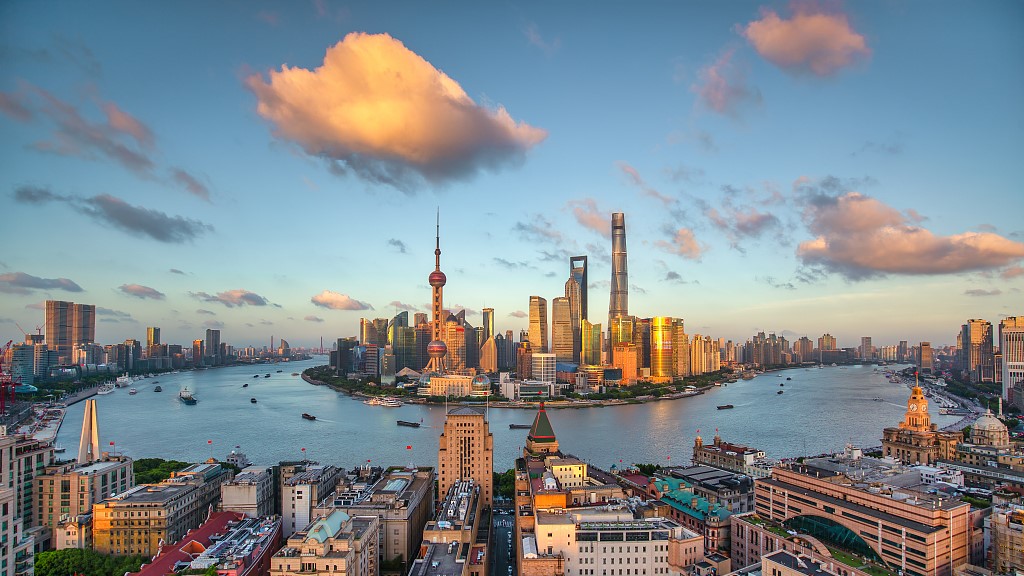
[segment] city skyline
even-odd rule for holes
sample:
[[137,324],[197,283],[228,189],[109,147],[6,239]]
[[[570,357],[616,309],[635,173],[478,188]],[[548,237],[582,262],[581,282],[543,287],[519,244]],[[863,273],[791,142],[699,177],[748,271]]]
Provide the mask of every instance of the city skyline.
[[[360,319],[431,310],[426,270],[434,213],[440,206],[447,287],[445,307],[480,325],[482,308],[493,308],[496,333],[527,328],[530,295],[552,301],[563,294],[569,257],[587,256],[586,317],[602,322],[611,273],[611,212],[623,212],[628,223],[630,315],[682,317],[688,331],[742,341],[761,330],[795,338],[834,334],[842,347],[855,347],[865,335],[878,346],[906,340],[947,346],[968,318],[999,319],[1018,314],[1024,275],[1020,193],[1024,75],[1011,61],[1024,51],[1018,6],[903,5],[748,2],[712,7],[695,3],[627,11],[596,5],[582,21],[571,6],[475,6],[464,15],[417,6],[293,5],[138,6],[116,2],[88,8],[67,2],[58,12],[26,2],[1,7],[0,196],[5,197],[7,250],[0,254],[0,333],[12,340],[42,324],[44,299],[94,304],[96,341],[144,340],[147,326],[161,327],[161,341],[186,345],[214,328],[236,347],[285,338],[297,347],[357,334]],[[432,118],[399,130],[389,124],[423,117]],[[359,109],[381,120],[367,127]]]

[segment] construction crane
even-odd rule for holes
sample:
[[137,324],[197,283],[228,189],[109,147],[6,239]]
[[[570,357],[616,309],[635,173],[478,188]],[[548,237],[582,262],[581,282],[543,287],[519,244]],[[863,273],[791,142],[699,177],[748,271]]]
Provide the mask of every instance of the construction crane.
[[5,414],[7,409],[8,399],[13,407],[15,396],[15,388],[20,382],[20,378],[16,378],[9,372],[4,372],[3,367],[3,363],[14,340],[9,340],[0,351],[0,414]]

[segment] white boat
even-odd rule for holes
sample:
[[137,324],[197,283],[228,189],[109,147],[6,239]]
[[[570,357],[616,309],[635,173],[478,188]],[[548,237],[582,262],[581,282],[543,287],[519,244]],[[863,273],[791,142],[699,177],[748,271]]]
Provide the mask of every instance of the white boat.
[[116,387],[125,387],[135,380],[126,373],[124,375],[117,377],[115,384]]
[[134,395],[138,392],[136,388],[130,388],[129,393],[129,395]]
[[97,389],[97,395],[104,395],[112,393],[116,387],[112,384],[108,383],[101,386]]
[[373,397],[363,401],[364,405],[390,407],[399,407],[403,405],[401,401],[393,397],[386,396],[384,397]]

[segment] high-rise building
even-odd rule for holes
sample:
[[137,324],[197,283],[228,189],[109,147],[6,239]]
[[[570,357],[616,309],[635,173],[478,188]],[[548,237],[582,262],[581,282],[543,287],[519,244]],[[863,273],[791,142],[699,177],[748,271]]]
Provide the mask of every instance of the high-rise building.
[[650,370],[651,378],[656,382],[670,382],[675,376],[675,368],[673,343],[675,319],[670,317],[653,317],[650,323]]
[[618,344],[623,343],[635,343],[635,329],[636,318],[631,316],[620,316],[613,319],[609,331],[609,347],[613,347]]
[[[198,367],[204,365],[205,351],[205,342],[200,339],[193,340],[192,351],[193,366]],[[126,365],[121,366],[126,368]]]
[[[623,213],[612,213],[611,218],[612,256],[609,313],[609,330],[611,331],[615,324],[615,319],[628,315],[628,279],[625,222]],[[612,345],[619,343],[612,339],[610,343]]]
[[579,299],[580,303],[579,310],[581,320],[579,325],[582,325],[582,320],[588,319],[588,276],[587,271],[588,267],[587,260],[587,256],[572,256],[569,260],[571,278],[574,279],[579,287]]
[[212,358],[212,364],[217,365],[221,364],[223,360],[220,353],[221,349],[221,343],[220,339],[221,335],[219,329],[206,329],[206,339],[205,354],[211,358]]
[[1024,315],[1014,317],[1008,317],[1001,321],[999,327],[999,346],[1002,357],[1001,376],[1003,398],[1019,407],[1024,406]]
[[[580,363],[580,356],[582,348],[582,322],[586,319],[582,309],[583,305],[583,289],[577,277],[577,270],[572,267],[573,258],[570,258],[570,275],[565,284],[565,296],[568,300],[570,312],[570,320],[573,342],[573,347],[572,362]],[[585,275],[585,268],[582,275]]]
[[442,342],[445,344],[447,355],[445,361],[445,366],[447,370],[456,371],[460,371],[466,368],[466,330],[462,324],[455,315],[449,314],[445,326],[445,330]]
[[407,326],[394,326],[392,333],[392,347],[396,362],[395,365],[397,372],[405,368],[416,369],[421,368],[423,364],[417,363],[416,332],[415,328]]
[[860,360],[871,360],[874,355],[874,348],[872,344],[872,337],[861,337],[861,343],[858,352]]
[[95,342],[96,310],[95,305],[83,304],[73,304],[72,309],[72,334],[71,345],[82,344]]
[[482,308],[482,326],[483,330],[482,337],[480,340],[481,343],[485,342],[491,337],[496,335],[494,324],[494,308]]
[[824,351],[830,351],[837,350],[837,343],[836,338],[831,335],[827,333],[821,336],[818,340],[818,346],[819,350]]
[[992,326],[990,322],[979,319],[971,319],[962,326],[960,337],[961,344],[960,357],[960,368],[964,377],[973,382],[994,382],[994,366]]
[[149,350],[152,346],[161,344],[160,327],[147,327],[146,346]]
[[359,323],[359,341],[361,345],[365,345],[376,344],[378,339],[375,323],[371,320],[366,318],[360,318]]
[[556,356],[552,353],[538,353],[534,352],[531,357],[532,366],[531,370],[533,379],[549,384],[555,384],[556,380]]
[[[552,301],[551,346],[551,350],[555,355],[558,362],[577,362],[574,347],[574,334],[570,299],[565,297],[556,297]],[[574,282],[571,278],[568,282]]]
[[443,305],[443,288],[446,283],[446,276],[440,269],[439,226],[439,212],[438,212],[436,228],[435,265],[435,269],[428,277],[428,282],[432,288],[431,340],[427,346],[427,352],[429,359],[424,371],[442,373],[446,371],[446,364],[447,346],[444,341],[444,326],[446,318],[442,317]]
[[810,362],[814,360],[813,355],[813,342],[805,336],[798,339],[794,347],[794,352],[799,358],[799,362]]
[[480,367],[483,372],[488,373],[496,373],[498,370],[498,357],[499,355],[496,340],[496,338],[503,340],[501,334],[496,337],[489,337],[480,348]]
[[413,316],[413,321],[412,325],[415,327],[419,326],[419,325],[428,323],[428,317],[426,313],[416,312]]
[[448,412],[442,433],[439,440],[438,461],[438,495],[447,494],[453,485],[462,480],[472,480],[480,486],[484,506],[490,506],[493,500],[493,436],[490,432],[484,411],[469,407],[456,407]]
[[933,372],[933,352],[930,343],[931,342],[923,341],[920,344],[918,363],[918,368],[920,373],[924,374]]
[[582,326],[581,345],[582,343],[581,356],[581,363],[585,365],[597,365],[601,364],[601,353],[602,327],[600,323],[593,324],[584,319]]
[[547,301],[543,297],[537,296],[530,296],[529,307],[529,339],[533,353],[544,352],[548,351],[547,314]]
[[57,353],[59,363],[68,364],[72,362],[72,352],[75,344],[86,344],[95,342],[95,306],[64,301],[46,300],[44,304],[44,313],[45,337],[50,349]]

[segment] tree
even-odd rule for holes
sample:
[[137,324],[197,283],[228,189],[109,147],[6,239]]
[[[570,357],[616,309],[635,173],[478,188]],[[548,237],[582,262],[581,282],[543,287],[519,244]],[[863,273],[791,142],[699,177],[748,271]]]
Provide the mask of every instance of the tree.
[[35,556],[35,562],[34,573],[38,576],[67,576],[73,574],[87,574],[91,576],[122,576],[127,572],[137,572],[143,563],[148,561],[148,557],[136,555],[130,556],[106,556],[89,549],[67,549],[63,550],[41,552]]

